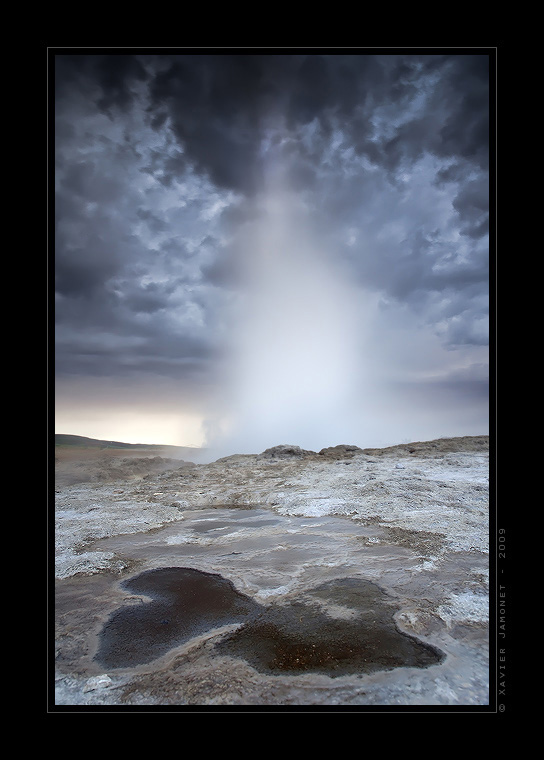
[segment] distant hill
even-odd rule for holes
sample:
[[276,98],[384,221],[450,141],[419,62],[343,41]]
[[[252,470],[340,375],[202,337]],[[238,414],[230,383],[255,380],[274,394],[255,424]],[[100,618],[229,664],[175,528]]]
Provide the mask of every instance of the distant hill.
[[179,447],[171,445],[145,444],[133,444],[121,442],[96,439],[76,435],[60,434],[55,434],[55,446],[74,446],[88,448],[138,449],[144,449],[167,450],[178,451],[182,449],[188,451],[194,450],[196,452],[201,450],[197,447]]

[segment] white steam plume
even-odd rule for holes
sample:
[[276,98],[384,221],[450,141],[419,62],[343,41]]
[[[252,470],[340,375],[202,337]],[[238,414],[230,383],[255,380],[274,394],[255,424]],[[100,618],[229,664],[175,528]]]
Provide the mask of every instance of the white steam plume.
[[360,351],[360,336],[357,328],[359,308],[352,289],[340,277],[329,252],[321,249],[313,234],[304,206],[294,193],[276,187],[262,198],[261,212],[245,244],[243,284],[246,297],[233,326],[232,339],[227,351],[227,376],[224,387],[227,409],[223,419],[215,421],[207,445],[215,457],[239,453],[258,453],[271,446],[287,443],[315,450],[338,443],[355,443],[358,427],[355,411],[361,391],[357,357]]

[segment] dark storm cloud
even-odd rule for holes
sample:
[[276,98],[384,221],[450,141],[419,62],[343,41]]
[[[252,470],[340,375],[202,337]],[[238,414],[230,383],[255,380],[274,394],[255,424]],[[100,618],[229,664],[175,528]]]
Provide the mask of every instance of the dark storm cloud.
[[[355,216],[365,194],[374,192],[373,178],[357,175],[353,195],[348,199],[349,182],[336,155],[329,158],[330,171],[322,191],[317,186],[323,175],[324,156],[335,128],[341,136],[341,146],[386,171],[390,182],[398,183],[398,173],[428,154],[454,162],[450,166],[437,168],[434,182],[452,182],[453,206],[460,218],[459,232],[477,241],[488,233],[488,194],[489,68],[487,55],[380,55],[178,56],[162,61],[162,71],[149,79],[152,104],[170,118],[174,132],[187,156],[219,185],[250,193],[262,177],[263,165],[260,150],[263,132],[281,113],[290,133],[282,149],[294,188],[313,188],[322,193],[323,218],[330,219],[335,205],[344,216],[352,203]],[[373,250],[367,262],[361,252],[356,265],[365,281],[400,299],[425,300],[427,293],[446,291],[476,279],[484,284],[488,274],[479,250],[455,267],[454,244],[428,240],[434,231],[423,232],[418,219],[395,249]],[[223,256],[206,270],[215,282],[226,282],[233,262]],[[313,124],[314,139],[309,146],[301,141],[297,129]],[[343,189],[337,194],[331,191],[333,172],[338,172]],[[464,183],[474,170],[484,173]],[[388,202],[387,213],[395,214],[394,203]],[[461,340],[459,329],[455,330],[456,340]]]
[[[139,286],[132,282],[124,285],[121,294],[110,287],[99,290],[93,297],[76,298],[70,297],[60,298],[56,305],[57,318],[56,341],[56,368],[59,375],[125,376],[131,373],[148,372],[169,377],[190,379],[203,371],[218,349],[210,337],[195,329],[191,321],[182,321],[183,314],[191,300],[180,295],[176,282],[159,286],[155,283]],[[170,312],[179,312],[180,320],[172,319]]]
[[85,296],[97,291],[115,274],[118,268],[118,259],[122,252],[117,245],[119,235],[112,220],[99,214],[99,218],[94,220],[82,216],[80,203],[68,182],[63,191],[58,193],[56,207],[56,230],[55,285],[57,293],[64,296]]
[[96,359],[104,375],[137,366],[178,377],[213,360],[222,334],[222,308],[236,282],[237,239],[229,233],[252,221],[255,211],[252,201],[278,156],[285,163],[291,184],[312,206],[323,237],[359,283],[413,309],[451,345],[483,345],[487,282],[489,83],[488,56],[468,54],[165,54],[97,54],[55,55],[56,113],[56,275],[59,372],[78,367],[85,372]]
[[260,147],[267,118],[284,115],[290,127],[309,122],[329,105],[329,66],[322,57],[249,55],[200,56],[173,56],[152,80],[150,86],[152,107],[169,116],[175,134],[197,168],[206,171],[217,185],[247,192],[254,190],[261,178]]
[[156,234],[163,232],[169,228],[165,221],[147,209],[143,208],[138,208],[136,212],[137,216],[145,222],[151,232]]
[[[488,107],[488,55],[278,55],[256,54],[129,56],[116,54],[56,56],[58,96],[62,99],[76,88],[94,98],[98,109],[113,114],[116,108],[125,112],[134,104],[135,88],[145,82],[149,87],[148,114],[152,125],[160,130],[168,119],[182,150],[175,158],[170,157],[162,168],[164,182],[184,170],[187,159],[209,176],[216,185],[246,192],[254,190],[262,172],[260,149],[263,131],[272,119],[282,117],[292,131],[317,119],[326,139],[335,124],[342,127],[346,141],[358,153],[393,170],[405,159],[414,160],[425,151],[474,162],[481,167],[487,166],[489,118]],[[429,90],[428,108],[395,126],[394,112],[400,113],[423,90]],[[371,120],[376,108],[389,109],[390,134],[380,134]],[[439,76],[440,87],[432,86]]]
[[[393,171],[405,157],[413,161],[427,150],[443,157],[460,157],[484,167],[487,163],[488,129],[488,56],[309,55],[247,56],[242,55],[210,56],[175,56],[168,66],[149,81],[152,102],[156,108],[167,109],[175,132],[190,157],[218,183],[240,190],[251,188],[253,179],[258,178],[260,133],[270,115],[284,115],[290,129],[318,120],[326,138],[335,124],[342,126],[346,140],[358,154],[383,163]],[[391,119],[392,135],[378,134],[372,122],[373,111],[380,106],[400,113],[422,89],[428,88],[436,76],[440,76],[440,87],[431,89],[429,108],[396,127]]]
[[282,92],[285,75],[282,55],[274,62],[273,77],[271,60],[276,56],[232,55],[202,55],[163,56],[160,60],[160,70],[151,78],[149,90],[152,124],[160,129],[168,117],[174,133],[196,169],[207,172],[213,182],[219,186],[248,192],[255,188],[258,169],[262,121],[270,105]]
[[[169,118],[173,130],[188,158],[218,185],[239,190],[251,190],[260,173],[260,146],[263,130],[270,118],[283,116],[290,130],[318,119],[326,134],[338,122],[357,152],[395,168],[403,158],[414,158],[429,150],[443,157],[459,157],[486,167],[488,158],[489,111],[488,106],[489,68],[488,55],[284,55],[250,54],[134,56],[116,55],[73,55],[56,57],[57,89],[61,99],[77,89],[94,97],[98,109],[113,113],[113,109],[127,110],[133,105],[136,86],[148,83],[150,99],[148,110],[152,125],[159,130]],[[377,135],[370,119],[376,107],[406,108],[423,86],[429,88],[438,76],[441,85],[432,89],[427,110],[394,127],[391,135]],[[180,153],[178,170],[185,164]]]
[[181,151],[176,152],[173,156],[165,155],[157,150],[150,150],[149,161],[148,165],[140,169],[141,172],[147,173],[166,187],[171,186],[175,178],[182,176],[187,167],[187,160]]
[[135,83],[146,80],[146,72],[137,56],[118,54],[113,55],[101,54],[55,55],[55,87],[58,98],[72,98],[75,91],[90,97],[95,97],[98,108],[106,112],[113,108],[127,110],[133,105],[135,95],[133,87]]
[[477,179],[471,180],[465,183],[453,202],[453,205],[459,215],[461,223],[461,231],[466,234],[474,238],[478,238],[489,231],[489,184],[486,177],[481,176]]

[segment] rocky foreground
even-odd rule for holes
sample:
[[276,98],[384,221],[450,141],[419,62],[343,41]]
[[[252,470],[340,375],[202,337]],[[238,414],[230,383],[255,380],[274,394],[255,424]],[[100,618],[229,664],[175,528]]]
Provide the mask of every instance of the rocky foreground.
[[[487,435],[407,444],[384,449],[338,446],[311,453],[294,446],[278,446],[256,455],[236,455],[203,465],[157,457],[99,458],[89,462],[58,463],[55,492],[55,706],[199,706],[203,709],[313,707],[486,705],[489,699],[488,627],[489,445]],[[188,609],[175,588],[183,591],[179,573],[194,581],[200,599],[222,599],[218,607]],[[164,581],[165,568],[172,568],[168,593],[155,585]],[[214,598],[210,583],[223,590]]]

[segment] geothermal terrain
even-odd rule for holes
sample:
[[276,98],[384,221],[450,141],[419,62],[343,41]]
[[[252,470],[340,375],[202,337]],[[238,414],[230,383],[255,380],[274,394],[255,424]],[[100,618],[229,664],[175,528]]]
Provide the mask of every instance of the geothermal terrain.
[[489,546],[488,436],[475,436],[404,444],[381,450],[344,445],[312,452],[286,444],[252,455],[235,455],[202,465],[188,460],[189,450],[82,445],[66,440],[55,447],[54,564],[55,630],[51,658],[55,668],[53,710],[102,706],[104,710],[157,706],[202,709],[279,710],[295,706],[309,709],[357,709],[361,706],[472,706],[489,704],[488,617]]

